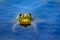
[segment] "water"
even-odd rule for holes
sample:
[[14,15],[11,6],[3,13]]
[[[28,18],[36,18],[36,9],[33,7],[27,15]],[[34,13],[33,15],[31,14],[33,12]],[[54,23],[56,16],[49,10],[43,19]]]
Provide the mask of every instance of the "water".
[[[23,0],[25,1],[19,0],[1,0],[0,3],[0,40],[60,40],[60,3],[52,2],[54,1],[42,0]],[[37,22],[36,25],[37,31],[37,36],[35,31],[34,33],[34,30],[33,26],[29,26],[28,28],[25,28],[19,25],[16,25],[15,31],[13,31],[13,25],[15,24],[14,21],[15,21],[17,16],[21,13],[25,13],[24,14],[28,13],[29,12],[33,15],[34,19],[36,18],[41,19],[40,21],[39,24],[36,19],[36,23]],[[41,22],[41,20],[42,20],[44,21]]]

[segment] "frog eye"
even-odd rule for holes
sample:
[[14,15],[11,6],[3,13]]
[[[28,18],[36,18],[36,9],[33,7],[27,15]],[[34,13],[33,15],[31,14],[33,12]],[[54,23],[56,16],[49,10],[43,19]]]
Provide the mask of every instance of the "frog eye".
[[31,17],[31,16],[30,12],[28,15],[27,13],[27,17]]
[[18,16],[23,17],[24,17],[24,14],[21,14]]

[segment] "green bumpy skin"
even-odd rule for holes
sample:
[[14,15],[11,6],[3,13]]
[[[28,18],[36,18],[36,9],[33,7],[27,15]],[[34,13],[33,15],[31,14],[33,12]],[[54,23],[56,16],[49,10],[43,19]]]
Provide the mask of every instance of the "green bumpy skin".
[[31,17],[26,17],[31,21],[34,19]]

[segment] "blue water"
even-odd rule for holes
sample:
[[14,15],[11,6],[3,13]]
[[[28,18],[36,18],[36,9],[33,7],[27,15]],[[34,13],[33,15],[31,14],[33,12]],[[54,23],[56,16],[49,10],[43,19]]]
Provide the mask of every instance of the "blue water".
[[[1,0],[0,3],[0,40],[60,40],[60,3],[52,2],[54,1],[40,0],[23,0],[25,1],[21,0]],[[37,26],[37,32],[38,32],[36,36],[36,32],[35,34],[34,29],[31,25],[29,28],[25,28],[18,25],[17,24],[15,32],[12,32],[13,28],[12,30],[14,23],[11,23],[11,20],[15,20],[17,15],[21,13],[25,13],[24,14],[28,13],[29,11],[34,17],[35,18],[43,19],[47,21],[41,22],[36,24]],[[8,21],[9,21],[9,22],[8,23]]]

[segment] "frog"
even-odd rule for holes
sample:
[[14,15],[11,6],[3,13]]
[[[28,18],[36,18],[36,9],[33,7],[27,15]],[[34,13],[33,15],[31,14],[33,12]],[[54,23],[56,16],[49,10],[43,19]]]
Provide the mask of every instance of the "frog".
[[31,14],[32,13],[27,13],[29,14],[25,15],[22,13],[21,13],[18,18],[19,24],[22,26],[26,27],[30,26],[33,20],[33,18]]

